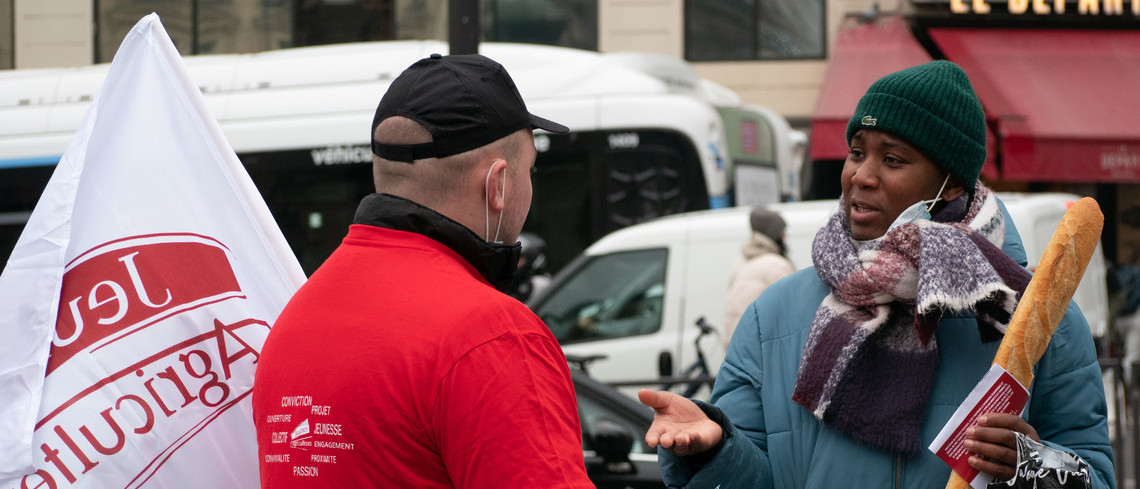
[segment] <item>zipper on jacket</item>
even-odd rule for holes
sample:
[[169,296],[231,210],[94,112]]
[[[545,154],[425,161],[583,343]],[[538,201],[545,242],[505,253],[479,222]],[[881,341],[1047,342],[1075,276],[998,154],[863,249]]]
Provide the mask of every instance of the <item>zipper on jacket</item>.
[[894,489],[902,489],[903,456],[901,452],[896,454],[895,476],[895,480]]

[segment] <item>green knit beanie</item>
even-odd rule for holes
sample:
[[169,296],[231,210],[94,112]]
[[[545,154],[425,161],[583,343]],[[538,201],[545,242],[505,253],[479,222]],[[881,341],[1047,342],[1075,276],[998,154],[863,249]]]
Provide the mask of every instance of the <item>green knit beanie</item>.
[[846,135],[849,146],[853,135],[860,129],[871,129],[883,131],[901,138],[961,181],[967,191],[972,192],[986,157],[986,129],[984,112],[965,72],[954,63],[940,60],[908,68],[885,76],[873,83],[858,103],[856,110],[847,127]]

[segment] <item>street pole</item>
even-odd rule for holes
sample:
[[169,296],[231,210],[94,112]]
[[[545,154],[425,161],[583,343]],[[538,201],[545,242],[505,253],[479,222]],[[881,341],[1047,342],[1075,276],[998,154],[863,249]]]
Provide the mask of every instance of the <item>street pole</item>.
[[480,4],[479,0],[448,0],[448,28],[449,50],[450,54],[477,54],[480,34],[479,8]]
[[190,27],[190,49],[188,55],[200,54],[199,45],[199,0],[191,0],[190,5],[191,10],[190,15],[191,26]]

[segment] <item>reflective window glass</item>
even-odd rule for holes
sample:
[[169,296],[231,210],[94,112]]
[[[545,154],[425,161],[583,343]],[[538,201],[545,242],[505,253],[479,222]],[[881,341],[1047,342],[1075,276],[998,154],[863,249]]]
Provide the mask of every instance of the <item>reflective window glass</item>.
[[685,27],[685,58],[692,61],[806,59],[816,59],[825,57],[825,3],[820,0],[688,0],[686,4]]
[[666,249],[647,249],[592,257],[575,270],[571,276],[534,308],[535,312],[550,328],[561,343],[586,341],[633,336],[653,333],[660,328],[665,291],[665,276],[668,254]]
[[772,59],[821,58],[825,56],[824,31],[825,27],[824,6],[822,0],[760,0],[758,12],[758,47],[760,59]]
[[446,40],[448,29],[447,7],[448,3],[446,0],[395,0],[394,24],[395,34],[394,39],[405,40],[431,39]]
[[248,53],[293,47],[293,0],[198,0],[196,49],[195,54],[234,53]]
[[753,21],[757,0],[703,0],[687,2],[685,21],[685,47],[687,59],[698,61],[737,60],[755,59],[756,55],[754,38],[756,27]]
[[565,134],[537,134],[534,139],[538,154],[532,179],[534,199],[523,229],[542,237],[548,244],[549,269],[557,272],[590,244],[612,231],[661,216],[708,208],[709,198],[697,150],[690,138],[676,131],[644,129],[640,130],[585,131]]
[[180,54],[184,55],[205,54],[248,53],[293,47],[293,16],[294,0],[101,0],[96,3],[96,62],[110,62],[128,31],[144,16],[152,12],[157,14]]
[[482,0],[481,22],[484,41],[544,44],[592,50],[597,50],[597,0]]
[[0,203],[0,272],[5,266],[12,251],[55,168],[54,164],[41,166],[11,167],[4,169],[0,182],[0,195],[5,196]]
[[296,46],[304,46],[352,42],[389,40],[395,39],[394,8],[395,0],[297,0],[297,16],[293,39]]
[[110,62],[128,32],[141,18],[152,12],[157,13],[165,29],[180,54],[185,55],[194,54],[192,28],[193,0],[101,0],[96,3],[96,62],[103,63]]

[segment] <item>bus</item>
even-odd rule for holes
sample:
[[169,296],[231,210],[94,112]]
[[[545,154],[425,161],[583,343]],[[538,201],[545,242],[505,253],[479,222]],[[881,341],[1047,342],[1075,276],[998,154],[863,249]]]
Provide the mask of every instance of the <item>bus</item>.
[[[545,238],[551,270],[555,271],[597,239],[614,230],[663,215],[743,204],[751,205],[799,199],[797,180],[806,138],[776,112],[742,103],[734,92],[698,76],[684,60],[645,53],[603,53],[550,46],[482,42],[479,52],[502,63],[510,72],[531,111],[569,126],[569,134],[535,133],[537,155],[532,211],[524,229]],[[373,191],[369,128],[374,109],[391,80],[412,63],[433,53],[447,53],[447,44],[439,41],[381,41],[285,49],[248,54],[186,56],[184,61],[221,128],[262,195],[306,273],[311,274],[341,241],[360,199]],[[104,80],[109,64],[73,68],[12,70],[0,73],[0,256],[7,258],[55,166]]]

